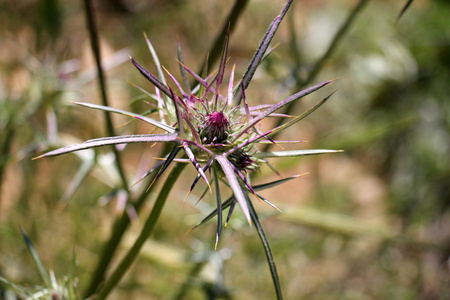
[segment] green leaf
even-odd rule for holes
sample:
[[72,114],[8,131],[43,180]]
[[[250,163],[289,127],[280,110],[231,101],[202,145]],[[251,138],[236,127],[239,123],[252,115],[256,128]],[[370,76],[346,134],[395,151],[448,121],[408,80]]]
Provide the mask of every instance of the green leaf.
[[129,143],[143,143],[166,142],[172,142],[177,140],[177,134],[146,134],[142,135],[127,135],[111,137],[106,137],[95,139],[89,140],[83,143],[71,145],[48,152],[32,159],[38,159],[44,157],[55,156],[72,152],[82,150],[88,149],[101,146],[122,144]]
[[253,156],[256,158],[268,158],[287,157],[293,157],[310,155],[314,155],[332,153],[343,152],[343,150],[339,150],[317,149],[309,149],[307,150],[299,150],[281,151],[267,152],[255,153]]
[[239,134],[238,133],[234,139],[235,142],[241,135],[247,132],[251,128],[253,127],[264,118],[268,116],[277,110],[287,105],[292,102],[310,94],[316,91],[330,83],[335,80],[330,80],[325,82],[324,82],[311,87],[301,91],[283,100],[278,103],[271,106],[257,116],[253,118],[249,121],[249,124],[242,129]]
[[270,136],[291,126],[303,119],[305,118],[320,107],[321,106],[336,92],[334,90],[334,92],[330,94],[325,98],[317,104],[302,114],[296,117],[290,121],[272,130],[273,131],[266,136]]
[[22,230],[22,234],[25,241],[28,249],[38,269],[42,279],[45,283],[46,287],[50,282],[50,278],[48,273],[39,257],[39,256],[33,245],[31,241],[23,229]]
[[241,185],[240,185],[230,161],[224,156],[219,155],[214,158],[220,165],[224,173],[233,192],[236,199],[240,205],[245,217],[251,226],[250,216],[246,199],[243,191]]
[[86,107],[100,110],[105,111],[112,112],[120,114],[138,119],[153,125],[166,131],[170,133],[174,133],[176,132],[176,128],[172,127],[150,118],[141,115],[126,111],[109,107],[108,106],[98,105],[90,103],[80,102],[72,102],[75,104]]
[[246,195],[246,199],[248,203],[251,216],[251,218],[254,224],[263,245],[273,282],[277,297],[277,300],[283,299],[281,289],[280,282],[270,246],[270,245],[265,234],[262,226],[260,222],[257,214],[249,198]]

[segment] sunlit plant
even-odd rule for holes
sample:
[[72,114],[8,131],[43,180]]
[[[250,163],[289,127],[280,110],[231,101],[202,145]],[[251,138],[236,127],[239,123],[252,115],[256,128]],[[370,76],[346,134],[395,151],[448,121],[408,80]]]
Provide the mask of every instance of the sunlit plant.
[[[268,260],[278,299],[282,298],[278,277],[268,242],[249,197],[250,194],[276,208],[274,204],[260,195],[258,191],[272,187],[297,177],[295,176],[256,186],[251,185],[250,173],[258,169],[263,163],[274,169],[266,159],[272,158],[301,156],[337,152],[337,150],[316,149],[284,151],[281,145],[285,143],[294,143],[299,141],[281,141],[273,138],[276,134],[300,121],[325,103],[333,93],[330,94],[310,109],[297,116],[288,116],[280,113],[280,109],[324,87],[333,80],[327,81],[301,91],[275,104],[250,104],[255,101],[246,98],[245,92],[257,68],[269,51],[268,47],[277,29],[291,2],[289,0],[280,14],[272,23],[258,48],[243,77],[236,84],[234,80],[235,68],[231,69],[229,78],[224,78],[228,57],[229,31],[225,37],[218,69],[210,74],[202,75],[197,74],[185,65],[180,50],[178,59],[183,81],[179,83],[173,75],[162,67],[152,45],[146,36],[146,40],[156,66],[157,75],[152,74],[134,59],[130,58],[133,64],[141,74],[155,86],[155,92],[151,93],[138,86],[150,99],[154,116],[142,115],[106,106],[80,102],[74,103],[81,106],[124,115],[150,124],[164,133],[114,136],[94,139],[48,152],[36,158],[49,157],[101,146],[134,143],[168,143],[172,145],[171,151],[159,164],[144,175],[144,178],[153,172],[157,172],[149,188],[156,182],[172,163],[191,163],[198,173],[189,190],[192,191],[200,180],[204,180],[208,186],[207,190],[214,191],[216,202],[216,209],[198,223],[196,227],[217,215],[217,227],[215,245],[217,247],[223,226],[222,214],[224,209],[229,208],[225,223],[228,223],[237,202],[248,223],[255,226],[263,243]],[[140,248],[137,242],[129,254],[100,292],[100,299],[106,296],[130,265]],[[267,117],[289,118],[284,124],[266,131],[261,131],[260,124]],[[273,144],[279,146],[280,151],[270,152],[261,152],[259,144]],[[223,202],[221,198],[220,183],[230,188],[233,194]],[[160,213],[149,217],[150,223],[154,224]],[[190,77],[197,83],[192,89],[189,84]],[[151,229],[143,235],[150,235]],[[185,155],[178,155],[181,150]]]

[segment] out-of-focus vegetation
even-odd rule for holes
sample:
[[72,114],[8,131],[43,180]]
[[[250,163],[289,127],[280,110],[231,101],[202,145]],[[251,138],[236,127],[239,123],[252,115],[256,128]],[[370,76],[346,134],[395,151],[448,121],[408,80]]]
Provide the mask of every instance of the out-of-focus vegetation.
[[[296,180],[262,193],[284,212],[279,213],[261,203],[254,201],[273,249],[286,299],[450,299],[450,159],[450,18],[450,3],[445,0],[415,0],[396,24],[403,0],[366,1],[311,83],[340,77],[334,84],[340,89],[327,104],[286,133],[285,139],[307,140],[306,148],[344,149],[346,153],[273,162],[283,176],[311,172]],[[34,0],[18,1],[5,0],[0,6],[0,275],[17,284],[40,284],[39,275],[23,241],[20,228],[27,232],[44,264],[60,278],[70,274],[76,277],[80,294],[89,284],[103,245],[110,235],[114,221],[126,207],[117,188],[120,181],[107,149],[33,161],[33,157],[50,148],[106,135],[103,114],[73,106],[68,102],[77,100],[100,103],[95,67],[81,1]],[[273,299],[273,288],[262,248],[254,230],[239,216],[233,218],[223,235],[218,251],[213,251],[215,224],[200,227],[188,235],[183,234],[212,209],[216,203],[207,197],[195,206],[200,190],[183,202],[194,176],[193,172],[180,181],[172,192],[152,239],[126,277],[112,295],[110,299],[198,299],[222,291],[225,299]],[[116,1],[94,1],[108,92],[113,107],[141,112],[148,110],[142,102],[133,102],[142,95],[126,81],[152,89],[128,61],[128,55],[138,58],[152,71],[152,63],[142,32],[148,35],[165,67],[170,70],[178,69],[176,49],[178,41],[183,49],[184,62],[193,69],[200,68],[232,5],[232,1]],[[273,41],[280,45],[264,62],[247,92],[247,99],[251,104],[274,103],[298,90],[303,85],[358,2],[322,0],[318,1],[295,1]],[[251,0],[237,22],[230,41],[230,62],[241,76],[268,25],[280,10],[284,0]],[[121,152],[127,179],[138,178],[155,162],[160,149],[146,145],[129,145]],[[116,133],[148,133],[152,128],[114,116]],[[128,249],[144,221],[136,218],[121,245],[121,253]],[[270,170],[263,169],[254,179],[256,183],[277,178]],[[310,96],[294,109],[297,113],[324,95]],[[151,199],[142,210],[148,211],[152,204]]]

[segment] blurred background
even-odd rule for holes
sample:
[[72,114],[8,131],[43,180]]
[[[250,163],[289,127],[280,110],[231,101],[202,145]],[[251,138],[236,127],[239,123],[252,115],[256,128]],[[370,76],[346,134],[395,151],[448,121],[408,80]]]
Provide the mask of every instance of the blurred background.
[[[446,0],[415,0],[398,22],[397,17],[406,1],[307,0],[294,2],[273,41],[278,47],[263,63],[247,91],[247,101],[252,105],[277,102],[309,85],[338,77],[337,81],[309,96],[293,108],[292,114],[299,114],[338,88],[331,100],[306,119],[291,128],[280,138],[309,141],[294,147],[308,148],[342,149],[345,153],[271,161],[283,177],[305,173],[309,174],[261,193],[281,209],[282,214],[263,203],[254,202],[271,245],[286,299],[450,299],[450,158],[450,2]],[[0,275],[17,284],[40,284],[39,275],[20,234],[21,227],[27,232],[46,267],[53,270],[58,277],[75,276],[80,294],[86,289],[104,243],[110,236],[113,222],[126,209],[109,148],[31,161],[48,149],[106,135],[103,113],[71,105],[70,101],[101,103],[96,73],[82,1],[32,0],[17,1],[1,0],[0,8]],[[172,192],[152,237],[131,269],[112,294],[111,299],[275,299],[273,286],[262,246],[254,228],[249,227],[238,210],[225,230],[217,251],[213,251],[216,225],[214,220],[186,235],[187,231],[215,207],[215,199],[208,195],[196,205],[203,188],[197,189],[183,202],[195,175],[193,168],[188,167]],[[129,54],[153,73],[155,69],[143,35],[144,31],[153,44],[163,65],[174,74],[178,74],[177,43],[181,44],[185,64],[196,71],[200,69],[235,1],[173,0],[93,0],[110,106],[140,113],[148,109],[142,100],[142,93],[127,82],[132,82],[152,92],[153,88],[129,62]],[[243,73],[265,31],[284,3],[280,0],[250,0],[237,20],[231,37],[228,66],[235,65],[238,79]],[[121,154],[126,176],[131,184],[157,162],[160,148],[143,145],[128,145]],[[120,246],[118,258],[128,249],[136,237],[155,198],[150,196]],[[116,116],[112,116],[117,134],[149,133],[153,128]],[[269,169],[262,168],[253,178],[255,184],[279,179]]]

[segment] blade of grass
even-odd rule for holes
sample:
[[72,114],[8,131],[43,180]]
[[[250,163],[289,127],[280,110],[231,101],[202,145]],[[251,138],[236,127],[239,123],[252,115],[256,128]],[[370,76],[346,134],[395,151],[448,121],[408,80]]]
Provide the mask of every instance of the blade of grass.
[[73,102],[74,104],[94,109],[102,110],[103,111],[116,113],[135,118],[155,126],[160,128],[170,133],[174,133],[176,130],[174,127],[166,125],[162,123],[151,118],[146,117],[142,115],[114,108],[90,103],[78,102]]
[[7,287],[8,287],[17,293],[21,294],[29,297],[26,299],[33,299],[33,295],[27,290],[26,289],[11,282],[4,278],[5,277],[0,276],[0,283],[1,283]]
[[177,141],[177,134],[145,134],[141,135],[126,135],[110,137],[106,137],[89,140],[83,143],[79,144],[75,144],[71,145],[48,152],[32,159],[38,159],[44,157],[55,156],[72,152],[82,150],[108,145],[113,145],[133,143],[145,143],[168,142],[173,142]]
[[39,256],[33,245],[31,241],[23,229],[21,229],[23,237],[26,243],[28,249],[37,267],[41,277],[47,287],[50,283],[50,280],[49,273],[48,273],[39,257]]
[[289,157],[293,157],[310,155],[314,155],[331,153],[344,152],[341,150],[317,149],[308,149],[306,150],[300,150],[282,151],[264,152],[256,153],[255,152],[254,157],[259,158],[270,158]]

